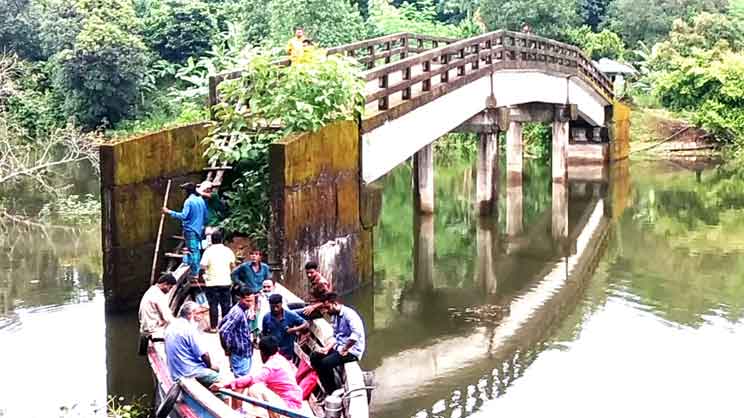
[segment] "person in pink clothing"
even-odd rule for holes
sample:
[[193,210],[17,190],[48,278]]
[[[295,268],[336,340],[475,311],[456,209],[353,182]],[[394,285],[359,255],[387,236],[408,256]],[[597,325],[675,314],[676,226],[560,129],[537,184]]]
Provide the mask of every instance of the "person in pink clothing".
[[258,399],[277,406],[299,411],[302,407],[302,390],[296,382],[296,369],[285,357],[278,352],[278,343],[274,337],[264,337],[259,344],[259,348],[263,364],[261,368],[253,371],[248,375],[225,384],[217,384],[212,386],[213,391],[222,388],[234,390],[240,390],[248,388],[248,396]]

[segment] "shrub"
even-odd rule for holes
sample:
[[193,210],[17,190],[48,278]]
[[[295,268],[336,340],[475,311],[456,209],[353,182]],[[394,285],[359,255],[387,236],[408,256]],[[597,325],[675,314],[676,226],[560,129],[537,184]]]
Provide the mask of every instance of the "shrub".
[[77,35],[74,47],[63,51],[56,56],[57,71],[55,77],[55,86],[65,98],[64,102],[65,110],[76,117],[80,123],[89,128],[95,127],[105,120],[114,123],[127,116],[140,96],[140,90],[147,69],[148,57],[143,41],[123,27],[108,23],[95,14],[86,20],[83,30]]
[[273,0],[271,3],[270,36],[274,45],[284,46],[289,38],[293,35],[295,27],[300,26],[304,28],[307,37],[311,39],[318,45],[325,47],[337,46],[366,38],[366,31],[362,17],[356,7],[347,0]]
[[216,24],[209,12],[207,5],[201,1],[181,0],[167,0],[151,11],[145,20],[145,38],[148,44],[164,59],[170,62],[181,63],[190,57],[199,57],[210,48],[210,38],[216,30]]
[[222,163],[237,164],[242,175],[226,193],[230,215],[222,224],[228,231],[245,233],[260,246],[266,241],[265,233],[269,217],[268,190],[268,144],[291,133],[315,131],[334,121],[358,118],[363,108],[363,93],[364,83],[360,76],[360,69],[353,60],[345,57],[333,56],[321,61],[287,67],[281,67],[271,64],[271,59],[265,54],[255,56],[239,79],[223,82],[220,86],[222,102],[215,106],[216,121],[205,141],[207,145],[206,154],[211,162],[218,161]]

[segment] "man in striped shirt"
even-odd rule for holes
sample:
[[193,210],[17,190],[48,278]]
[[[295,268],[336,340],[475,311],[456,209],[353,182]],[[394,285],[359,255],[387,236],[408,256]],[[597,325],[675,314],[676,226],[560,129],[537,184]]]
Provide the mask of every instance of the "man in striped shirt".
[[254,295],[250,289],[243,287],[239,289],[239,300],[222,319],[219,324],[219,330],[220,340],[225,353],[229,358],[231,368],[235,376],[240,377],[247,375],[251,368],[253,350],[252,339],[252,334],[256,316]]

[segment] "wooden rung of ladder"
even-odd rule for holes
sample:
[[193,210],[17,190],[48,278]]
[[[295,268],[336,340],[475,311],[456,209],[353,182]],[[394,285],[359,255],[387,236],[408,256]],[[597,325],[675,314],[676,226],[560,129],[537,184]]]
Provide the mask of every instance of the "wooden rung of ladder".
[[210,172],[215,171],[213,172],[221,171],[230,170],[233,168],[230,166],[214,166],[210,167],[204,168],[204,171]]

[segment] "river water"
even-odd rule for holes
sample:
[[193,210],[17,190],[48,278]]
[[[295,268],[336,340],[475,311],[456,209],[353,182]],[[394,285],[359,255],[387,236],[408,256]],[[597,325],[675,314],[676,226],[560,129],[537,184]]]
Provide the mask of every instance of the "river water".
[[[522,223],[515,230],[514,213],[502,178],[497,217],[478,217],[474,211],[474,166],[469,161],[438,165],[436,172],[436,214],[432,217],[413,217],[409,166],[401,166],[385,178],[383,211],[375,239],[375,284],[346,299],[362,313],[368,329],[368,350],[362,366],[375,372],[377,384],[371,407],[374,417],[559,416],[740,416],[739,382],[744,370],[741,354],[744,344],[744,172],[689,162],[635,162],[626,170],[584,174],[584,181],[571,180],[565,190],[569,209],[554,205],[550,195],[562,193],[550,184],[549,164],[529,161],[524,177]],[[136,315],[105,316],[101,284],[100,232],[96,226],[72,229],[14,223],[6,219],[3,223],[0,287],[0,337],[3,377],[0,381],[0,417],[90,416],[103,413],[108,393],[133,397],[151,392],[151,380],[143,359],[135,356]],[[558,211],[568,222],[567,238],[554,239]]]

